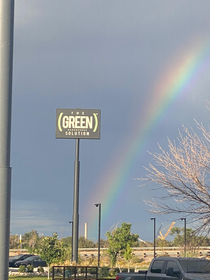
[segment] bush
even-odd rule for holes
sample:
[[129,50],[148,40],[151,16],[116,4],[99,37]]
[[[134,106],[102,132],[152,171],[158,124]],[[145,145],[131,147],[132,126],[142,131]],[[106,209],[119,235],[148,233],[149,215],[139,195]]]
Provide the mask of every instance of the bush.
[[120,272],[119,268],[112,268],[110,269],[109,270],[109,274],[111,277],[115,277],[117,274],[118,273]]
[[116,266],[115,271],[116,275],[118,273],[120,273],[120,269],[117,267]]
[[33,265],[27,265],[26,270],[28,271],[26,272],[32,273],[34,268]]
[[110,268],[108,267],[100,267],[99,269],[99,273],[100,277],[108,277],[109,276],[109,272]]
[[22,273],[26,272],[26,268],[25,265],[20,265],[18,270],[21,274]]
[[44,271],[43,267],[39,266],[37,270],[39,273],[43,273]]
[[96,268],[94,268],[88,267],[87,272],[88,273],[92,275],[96,275]]
[[[80,269],[80,273],[85,273],[86,270],[85,267],[81,267]],[[79,273],[79,270],[78,271]]]
[[55,274],[58,275],[62,275],[63,270],[61,268],[57,268],[56,270],[55,268]]

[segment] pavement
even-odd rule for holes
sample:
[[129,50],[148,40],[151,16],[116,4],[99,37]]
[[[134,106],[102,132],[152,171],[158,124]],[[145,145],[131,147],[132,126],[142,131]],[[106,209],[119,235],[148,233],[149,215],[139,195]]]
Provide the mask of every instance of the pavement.
[[18,268],[9,267],[9,272],[18,272]]

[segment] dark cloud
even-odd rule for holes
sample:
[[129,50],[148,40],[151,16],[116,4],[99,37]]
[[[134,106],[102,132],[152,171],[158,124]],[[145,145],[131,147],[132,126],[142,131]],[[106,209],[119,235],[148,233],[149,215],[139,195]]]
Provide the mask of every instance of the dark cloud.
[[[41,203],[55,205],[63,219],[59,223],[56,215],[49,215],[51,206],[45,209],[48,227],[34,228],[49,234],[71,217],[73,206],[73,171],[75,147],[74,140],[55,140],[55,108],[95,108],[102,109],[101,137],[99,141],[88,140],[81,141],[81,173],[80,220],[81,226],[90,219],[85,212],[84,206],[98,183],[119,155],[123,154],[132,144],[134,132],[144,126],[145,116],[148,112],[152,115],[151,104],[156,93],[156,88],[161,79],[163,85],[168,82],[163,75],[174,66],[182,54],[193,58],[191,52],[193,48],[200,54],[206,46],[206,53],[204,58],[198,56],[198,60],[206,58],[206,65],[191,88],[177,97],[169,108],[163,112],[164,117],[152,126],[143,151],[136,151],[136,157],[132,161],[129,173],[122,187],[125,193],[119,193],[124,205],[133,199],[134,208],[121,206],[117,209],[117,197],[114,206],[110,204],[110,212],[115,211],[114,215],[109,215],[104,219],[103,234],[115,223],[124,219],[133,224],[133,231],[140,232],[139,223],[141,218],[146,224],[149,217],[141,196],[148,194],[147,189],[139,191],[138,184],[133,179],[146,173],[142,166],[147,166],[151,159],[147,151],[157,152],[157,141],[167,148],[167,136],[175,139],[182,124],[194,126],[193,117],[207,123],[209,117],[205,113],[205,101],[208,97],[209,89],[208,39],[210,34],[209,1],[202,1],[202,5],[195,0],[186,0],[181,2],[156,0],[142,1],[106,1],[88,0],[84,1],[50,0],[36,0],[32,1],[21,0],[16,1],[15,20],[14,69],[13,98],[12,145],[12,165],[13,169],[12,190],[13,207],[11,228],[13,232],[22,233],[27,229],[21,222],[25,215],[33,218],[27,219],[28,231],[40,222],[43,226],[43,220],[41,212],[31,216],[29,204],[26,203],[26,213],[20,206],[22,200],[34,201],[34,205]],[[13,214],[21,209],[19,220]],[[143,239],[149,237],[146,231],[141,233]],[[139,206],[138,223],[134,213],[138,210]],[[147,224],[149,229],[153,225]]]

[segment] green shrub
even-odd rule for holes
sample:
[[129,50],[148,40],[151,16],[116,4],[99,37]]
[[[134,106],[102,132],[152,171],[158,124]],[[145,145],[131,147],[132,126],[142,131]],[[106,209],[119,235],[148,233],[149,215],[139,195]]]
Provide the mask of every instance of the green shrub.
[[117,273],[121,272],[120,271],[119,268],[112,268],[110,269],[109,270],[109,276],[114,277],[118,274]]
[[108,277],[109,276],[109,272],[110,268],[108,267],[100,267],[99,269],[99,273],[100,277]]
[[22,273],[26,272],[26,268],[25,265],[20,265],[18,270],[21,274]]
[[28,271],[26,272],[32,273],[34,268],[33,265],[27,265],[26,270]]
[[63,270],[61,268],[57,268],[56,270],[55,268],[55,274],[58,275],[62,274]]
[[115,269],[115,275],[117,275],[117,273],[120,273],[120,270],[117,266]]
[[37,270],[38,272],[43,273],[44,272],[44,268],[40,266],[39,266]]
[[92,275],[96,275],[96,268],[94,268],[88,267],[87,272],[88,273]]
[[[85,273],[86,270],[85,267],[81,267],[80,269],[80,273]],[[79,269],[78,272],[79,274]]]

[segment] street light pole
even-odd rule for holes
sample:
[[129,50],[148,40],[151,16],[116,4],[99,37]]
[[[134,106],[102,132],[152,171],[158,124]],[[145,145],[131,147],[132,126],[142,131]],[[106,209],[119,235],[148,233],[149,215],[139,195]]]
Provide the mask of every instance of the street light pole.
[[10,233],[10,215],[11,193],[11,169],[10,165],[11,137],[11,122],[12,100],[12,84],[13,62],[13,40],[14,18],[14,0],[0,0],[0,49],[0,249],[0,276],[1,280],[8,280],[9,245]]
[[71,250],[71,260],[73,263],[73,221],[69,221],[70,224],[72,224],[72,234],[71,247],[72,247]]
[[101,223],[101,203],[95,204],[96,207],[99,207],[99,217],[98,232],[98,267],[100,267],[100,237]]
[[155,249],[156,245],[155,245],[156,231],[156,218],[151,218],[151,220],[154,220],[154,259],[156,256]]
[[186,258],[186,218],[181,218],[181,220],[184,220],[184,255]]

